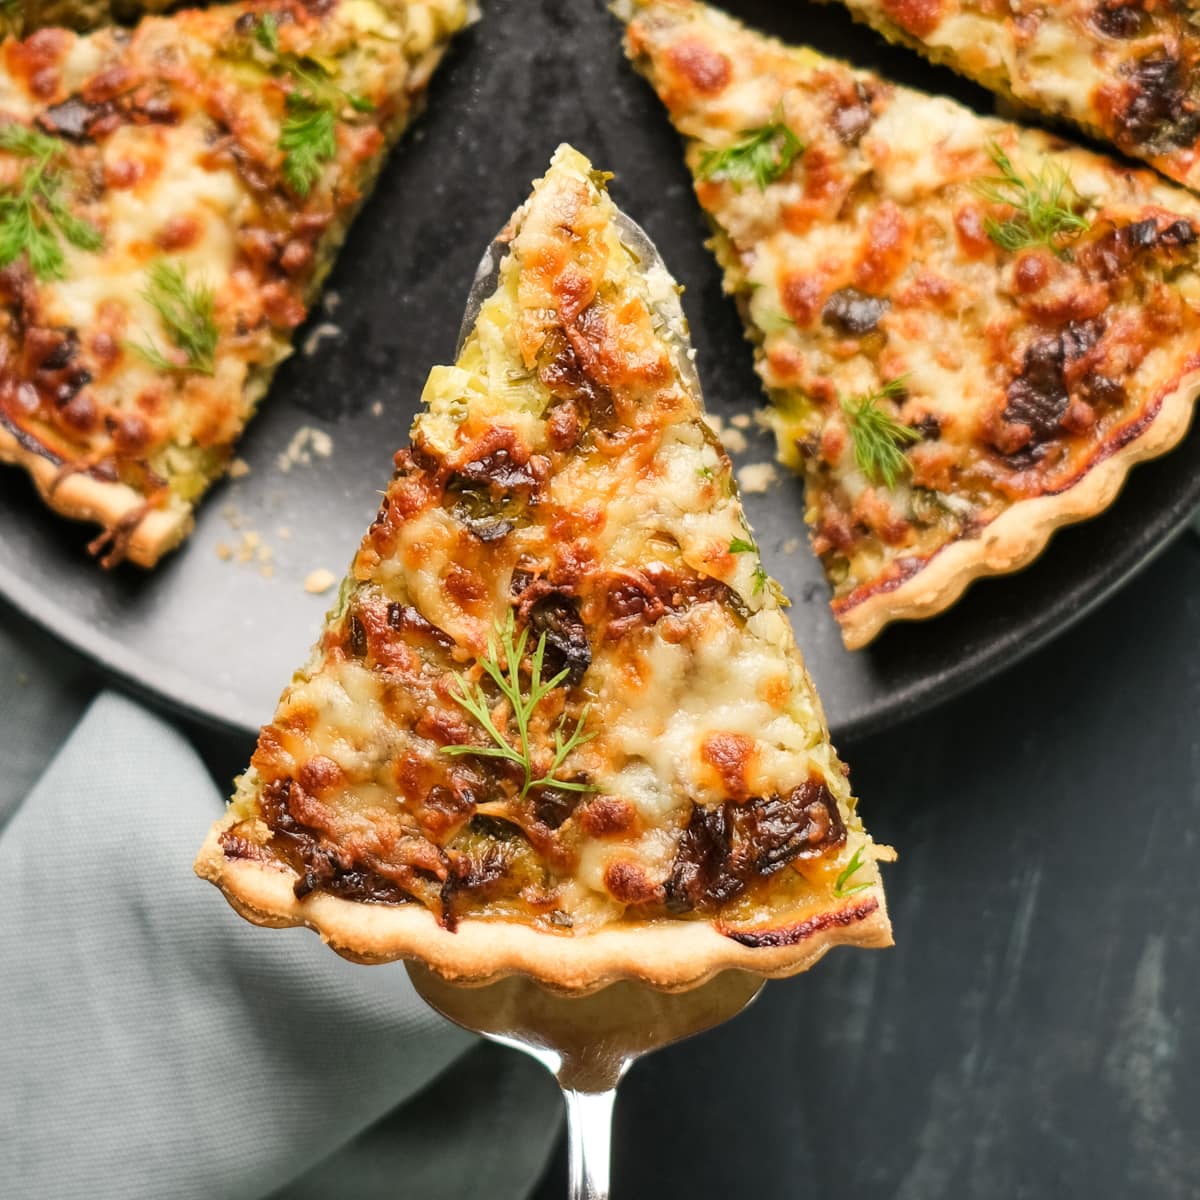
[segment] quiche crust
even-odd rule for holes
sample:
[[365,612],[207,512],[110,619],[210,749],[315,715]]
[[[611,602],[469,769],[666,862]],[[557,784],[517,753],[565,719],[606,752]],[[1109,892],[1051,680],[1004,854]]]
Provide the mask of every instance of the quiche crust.
[[582,994],[621,979],[636,979],[666,991],[687,990],[728,969],[740,969],[774,979],[806,971],[836,944],[881,949],[893,944],[883,891],[877,888],[811,914],[779,915],[770,923],[727,931],[703,921],[618,922],[580,936],[550,933],[510,921],[465,919],[450,933],[423,905],[370,905],[322,893],[296,900],[296,874],[281,866],[227,858],[220,837],[238,823],[231,815],[211,830],[196,861],[196,874],[218,885],[233,908],[246,920],[267,928],[305,927],[314,931],[336,952],[349,960],[371,965],[418,958],[453,982],[481,986],[513,973],[527,974],[550,988]]
[[1124,442],[1090,465],[1080,479],[1062,491],[1029,499],[999,515],[976,539],[954,541],[938,552],[922,569],[890,590],[884,587],[835,609],[847,649],[865,647],[891,620],[928,618],[950,607],[972,581],[983,576],[1010,573],[1028,565],[1042,553],[1055,529],[1097,515],[1114,501],[1134,464],[1162,455],[1177,445],[1190,428],[1200,387],[1200,357],[1196,366],[1143,411]]
[[147,508],[145,497],[127,485],[107,482],[76,472],[63,472],[44,451],[27,448],[9,429],[0,424],[0,460],[24,468],[47,505],[60,515],[97,524],[110,534],[120,557],[149,568],[185,538],[194,526],[191,510],[185,507]]

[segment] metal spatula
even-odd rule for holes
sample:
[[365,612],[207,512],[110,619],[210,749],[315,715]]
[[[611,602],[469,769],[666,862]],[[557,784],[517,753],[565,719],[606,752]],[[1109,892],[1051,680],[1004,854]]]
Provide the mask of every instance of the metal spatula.
[[[420,963],[406,963],[414,987],[429,1004],[453,1022],[501,1044],[525,1051],[547,1067],[559,1082],[567,1102],[571,1200],[608,1200],[611,1120],[617,1085],[636,1058],[721,1023],[743,1010],[762,991],[763,979],[731,970],[690,991],[668,994],[633,981],[621,981],[583,997],[566,997],[544,989],[528,977],[514,976],[480,988],[453,985]],[[662,334],[673,349],[678,370],[686,385],[700,395],[685,318],[673,287],[655,288],[656,316],[663,321]],[[475,325],[482,304],[495,292],[508,243],[501,237],[491,243],[477,270],[460,330],[458,352]],[[647,273],[667,278],[666,268],[650,237],[632,220],[619,211],[615,219],[623,243]]]
[[632,981],[622,981],[583,997],[566,997],[549,992],[528,977],[512,976],[482,988],[453,985],[420,963],[406,963],[414,988],[430,1005],[453,1022],[498,1043],[524,1051],[544,1065],[557,1079],[566,1101],[568,1115],[570,1200],[608,1200],[612,1110],[619,1082],[637,1057],[723,1023],[747,1007],[760,993],[765,981],[742,971],[727,971],[691,991],[669,994]]

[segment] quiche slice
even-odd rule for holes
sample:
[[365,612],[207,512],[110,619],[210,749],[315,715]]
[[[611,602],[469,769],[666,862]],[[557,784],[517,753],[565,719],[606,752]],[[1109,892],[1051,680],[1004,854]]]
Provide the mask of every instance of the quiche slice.
[[204,845],[196,865],[247,919],[265,925],[309,925],[344,956],[371,963],[416,956],[449,978],[478,982],[519,971],[560,989],[585,990],[623,976],[678,990],[731,967],[780,976],[804,969],[834,943],[885,946],[891,938],[875,859],[887,854],[867,836],[774,584],[766,575],[736,492],[729,460],[704,420],[674,281],[624,237],[604,177],[566,145],[510,224],[496,291],[484,304],[455,365],[432,369],[421,413],[312,656],[287,688],[229,808]]
[[148,566],[187,535],[197,499],[226,466],[235,441],[269,383],[393,141],[403,129],[451,34],[468,20],[468,0],[335,0],[309,7],[297,0],[251,0],[145,19],[133,30],[110,28],[85,36],[50,28],[0,47],[0,458],[26,467],[51,508],[104,526],[95,547]]
[[832,604],[848,647],[862,647],[891,619],[926,617],[948,607],[977,576],[1016,570],[1040,553],[1056,527],[1100,512],[1112,501],[1132,464],[1175,446],[1188,426],[1200,380],[1200,202],[1185,190],[1039,132],[990,118],[751,31],[710,7],[687,0],[653,0],[635,7],[627,33],[628,53],[653,84],[685,139],[698,197],[714,228],[713,247],[747,323],[783,461],[804,474],[811,539],[832,584]]
[[1172,179],[1200,190],[1200,8],[1186,0],[1062,0],[1039,4],[997,3],[993,0],[843,0],[855,17],[872,25],[887,38],[909,46],[1023,106],[1071,121],[1085,130],[1150,163]]

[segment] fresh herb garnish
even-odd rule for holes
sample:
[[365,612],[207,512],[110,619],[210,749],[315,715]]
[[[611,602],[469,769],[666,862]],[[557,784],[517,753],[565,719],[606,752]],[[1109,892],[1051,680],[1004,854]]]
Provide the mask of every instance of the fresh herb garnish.
[[0,267],[11,265],[24,251],[34,276],[40,280],[59,279],[65,275],[65,258],[60,238],[81,249],[95,251],[103,247],[103,235],[93,224],[76,216],[61,196],[62,178],[54,163],[64,150],[60,140],[14,122],[0,126],[0,150],[20,158],[32,160],[16,186],[0,190]]
[[743,553],[754,553],[758,558],[753,573],[754,586],[752,592],[756,595],[762,591],[768,582],[768,576],[762,563],[760,550],[757,544],[752,540],[740,537],[734,537],[729,544],[729,552],[734,554]]
[[1088,204],[1072,186],[1068,170],[1058,163],[1047,160],[1034,175],[1022,176],[1003,150],[994,142],[987,146],[988,155],[999,171],[999,175],[980,180],[973,186],[976,192],[991,203],[1014,208],[1014,216],[1002,221],[990,216],[985,219],[985,232],[994,243],[1010,252],[1033,246],[1043,245],[1061,257],[1065,252],[1061,242],[1075,238],[1090,229],[1090,222],[1081,214]]
[[256,41],[269,53],[277,55],[279,51],[278,36],[278,19],[274,13],[268,12],[260,16],[255,33]]
[[204,283],[190,284],[184,266],[157,259],[148,270],[148,284],[141,294],[157,311],[170,341],[186,357],[186,367],[166,356],[151,340],[133,347],[144,359],[159,370],[168,371],[184,369],[211,376],[214,372],[216,348],[219,336],[215,320],[215,302],[213,290]]
[[879,407],[880,401],[886,399],[896,400],[904,393],[906,380],[902,377],[890,381],[877,391],[852,400],[842,399],[840,403],[850,431],[857,466],[873,485],[885,484],[889,489],[894,487],[900,475],[912,466],[901,447],[920,441],[921,435],[917,430],[896,421]]
[[540,702],[569,675],[569,667],[547,680],[542,679],[547,634],[542,633],[531,656],[528,690],[523,693],[520,674],[529,636],[528,627],[516,637],[513,612],[510,607],[503,622],[498,622],[489,640],[487,654],[478,661],[507,702],[516,728],[516,737],[512,741],[493,719],[487,695],[481,682],[469,684],[462,675],[456,676],[459,690],[450,697],[475,718],[495,744],[489,746],[457,745],[442,747],[444,754],[501,758],[516,763],[524,770],[524,782],[520,793],[522,800],[534,787],[547,787],[576,792],[589,792],[599,790],[592,784],[558,778],[556,773],[573,750],[592,740],[597,734],[583,732],[591,705],[584,705],[573,731],[566,737],[566,714],[561,715],[554,731],[554,752],[550,768],[536,778],[529,732],[530,721]]
[[834,894],[835,898],[845,898],[870,888],[871,884],[869,881],[848,887],[846,886],[851,878],[865,865],[860,847],[855,852],[846,867],[840,872],[835,881]]
[[292,85],[286,97],[287,114],[281,126],[277,147],[284,152],[283,172],[288,183],[298,195],[305,197],[319,179],[324,165],[336,156],[336,123],[339,111],[344,104],[359,112],[370,112],[375,107],[369,100],[344,90],[335,83],[329,70],[315,60],[279,50],[278,19],[273,13],[265,13],[259,19],[254,35],[257,44],[274,57],[276,66],[289,77]]
[[781,177],[805,148],[805,144],[781,121],[774,121],[757,129],[744,131],[742,140],[722,149],[712,149],[704,152],[700,161],[699,177],[706,180],[716,178],[728,180],[737,190],[752,180],[761,192]]

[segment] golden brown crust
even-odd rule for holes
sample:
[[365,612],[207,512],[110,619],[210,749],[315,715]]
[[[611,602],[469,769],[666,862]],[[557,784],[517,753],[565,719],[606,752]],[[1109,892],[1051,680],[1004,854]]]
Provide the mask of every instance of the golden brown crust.
[[851,897],[819,915],[754,930],[753,935],[767,944],[747,946],[707,922],[662,920],[654,923],[623,922],[582,936],[555,935],[510,921],[465,919],[450,933],[422,905],[371,905],[318,893],[297,901],[293,891],[297,875],[278,865],[226,857],[220,841],[222,833],[237,823],[232,816],[212,829],[195,863],[196,874],[220,886],[227,900],[246,920],[268,927],[307,926],[343,957],[369,964],[419,958],[450,980],[480,985],[519,972],[557,989],[586,992],[620,979],[637,979],[663,990],[675,991],[697,986],[725,969],[737,968],[772,978],[804,972],[835,944],[881,949],[893,943],[882,890],[872,888],[863,898]]
[[185,538],[193,525],[191,510],[168,507],[146,510],[146,499],[128,485],[103,481],[81,473],[64,474],[46,456],[23,447],[10,431],[0,425],[0,461],[23,467],[31,477],[46,504],[56,512],[66,517],[99,524],[120,540],[124,557],[140,566],[150,567]]
[[928,618],[952,605],[971,582],[983,576],[1013,572],[1029,564],[1043,551],[1055,529],[1101,513],[1116,497],[1130,469],[1138,463],[1158,456],[1175,447],[1189,428],[1200,386],[1200,370],[1182,377],[1164,396],[1146,431],[1091,467],[1081,480],[1062,492],[1028,499],[1004,512],[976,537],[948,544],[922,570],[890,591],[879,591],[838,612],[844,641],[849,650],[864,647],[891,620]]

